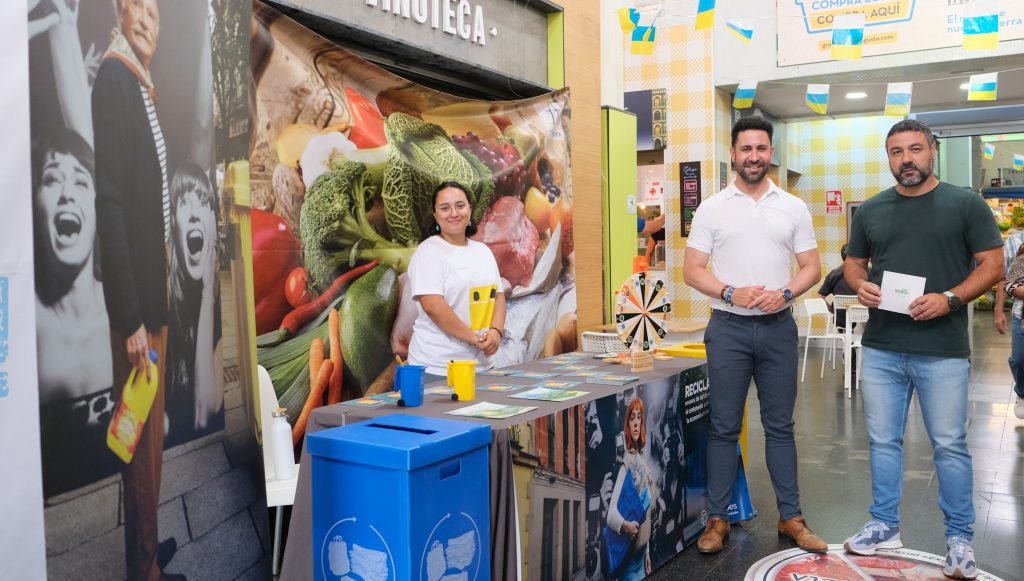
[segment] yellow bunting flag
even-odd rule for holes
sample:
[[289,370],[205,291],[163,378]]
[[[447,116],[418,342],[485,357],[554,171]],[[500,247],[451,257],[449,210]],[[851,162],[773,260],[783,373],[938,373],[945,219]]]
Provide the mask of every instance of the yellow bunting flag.
[[863,12],[836,15],[833,20],[831,51],[832,59],[849,60],[860,59],[862,55],[865,19]]
[[623,33],[630,33],[635,29],[638,24],[639,18],[639,12],[634,8],[621,8],[617,12],[621,29],[622,29]]
[[697,14],[695,29],[700,30],[710,29],[713,27],[714,21],[715,0],[699,0]]
[[652,26],[638,26],[632,31],[631,54],[638,55],[649,55],[653,54],[656,28]]
[[913,83],[908,82],[902,83],[889,83],[887,86],[887,92],[885,106],[884,115],[889,116],[905,116],[909,114],[912,99]]
[[963,47],[967,50],[988,50],[998,48],[999,38],[999,12],[997,3],[993,0],[976,0],[962,5],[963,15],[962,27],[963,35]]
[[734,109],[744,109],[752,107],[756,91],[757,81],[741,81],[739,84],[735,93],[732,105]]
[[806,99],[806,105],[812,110],[822,115],[827,114],[828,102],[828,97],[830,85],[826,84],[810,84],[807,86]]
[[968,99],[970,101],[980,101],[997,100],[997,95],[998,73],[989,73],[987,74],[973,75],[970,77]]
[[726,23],[727,30],[733,35],[741,40],[745,44],[749,44],[752,42],[753,32],[753,26],[749,21],[729,19]]

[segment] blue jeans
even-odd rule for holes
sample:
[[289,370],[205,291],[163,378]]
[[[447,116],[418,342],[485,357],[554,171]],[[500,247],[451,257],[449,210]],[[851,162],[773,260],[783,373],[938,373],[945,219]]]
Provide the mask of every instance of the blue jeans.
[[1008,360],[1010,369],[1014,382],[1014,390],[1017,396],[1024,398],[1024,331],[1021,327],[1022,323],[1021,319],[1013,317],[1010,322],[1011,328],[1011,355]]
[[869,509],[871,516],[891,526],[898,526],[903,474],[903,441],[912,394],[916,391],[925,426],[934,450],[934,460],[939,486],[939,505],[945,517],[946,536],[964,535],[972,539],[975,516],[972,494],[973,481],[972,462],[966,443],[967,392],[970,361],[966,358],[950,358],[895,352],[864,347],[863,352],[862,389],[867,428],[869,436],[873,502]]

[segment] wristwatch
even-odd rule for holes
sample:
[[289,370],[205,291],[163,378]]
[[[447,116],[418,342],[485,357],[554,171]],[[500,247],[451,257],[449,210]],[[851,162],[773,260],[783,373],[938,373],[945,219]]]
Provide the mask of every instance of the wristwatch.
[[962,307],[962,300],[951,291],[945,291],[943,294],[947,297],[947,301],[950,311],[956,311]]
[[785,288],[781,290],[784,298],[787,302],[793,300],[794,296],[793,292],[789,289]]

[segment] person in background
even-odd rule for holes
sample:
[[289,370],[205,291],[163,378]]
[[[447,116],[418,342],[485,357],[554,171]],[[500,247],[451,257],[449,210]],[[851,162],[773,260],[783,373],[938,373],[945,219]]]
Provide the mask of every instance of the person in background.
[[[818,291],[820,297],[825,298],[831,295],[853,295],[855,294],[845,280],[844,275],[844,266],[841,264],[826,275],[822,284]],[[845,309],[840,309],[840,311],[836,316],[836,326],[845,328]],[[844,244],[840,250],[842,261],[846,261],[848,244]],[[834,310],[830,302],[829,306],[830,310]]]
[[468,238],[477,232],[471,218],[472,210],[465,187],[456,182],[445,181],[433,191],[434,223],[431,229],[432,234],[417,247],[408,270],[412,296],[417,304],[417,315],[409,348],[408,363],[427,366],[428,382],[446,375],[448,362],[454,360],[477,360],[477,372],[491,368],[491,358],[500,346],[505,322],[506,304],[496,260],[486,245]]
[[[899,507],[903,477],[903,441],[912,396],[916,392],[921,414],[932,445],[947,546],[944,575],[967,580],[978,576],[972,544],[974,519],[972,459],[966,443],[970,351],[965,304],[981,295],[1003,276],[1002,239],[989,208],[978,194],[939,181],[933,172],[936,156],[936,141],[929,127],[915,120],[903,120],[889,130],[885,144],[891,170],[898,184],[864,202],[853,221],[844,278],[857,293],[859,302],[872,309],[862,340],[861,388],[869,441],[873,501],[869,508],[871,519],[843,544],[848,553],[871,556],[879,549],[901,548]],[[880,309],[882,273],[886,271],[925,277],[925,293],[911,301],[907,314]]]
[[[1000,334],[1005,334],[1009,328],[1011,335],[1011,354],[1008,360],[1008,364],[1012,375],[1014,388],[1014,413],[1017,418],[1024,419],[1024,331],[1022,319],[1022,311],[1024,311],[1024,301],[1014,295],[1011,311],[1011,320],[1007,320],[1004,308],[1006,297],[1005,286],[1001,283],[996,286],[995,301],[993,309],[995,326]],[[1020,253],[1024,239],[1024,232],[1017,232],[1007,238],[1003,245],[1004,271],[1004,277],[1009,273],[1012,260]]]
[[[729,533],[728,510],[737,471],[737,448],[750,382],[755,377],[765,435],[765,457],[777,501],[777,532],[791,538],[804,551],[825,552],[828,545],[810,530],[801,513],[793,414],[797,391],[798,333],[791,307],[793,300],[818,282],[822,271],[810,214],[804,201],[780,189],[766,177],[772,154],[773,125],[759,116],[740,119],[732,128],[730,154],[736,178],[730,186],[704,201],[695,214],[684,258],[684,279],[687,285],[712,298],[712,314],[705,333],[709,368],[710,436],[707,453],[709,518],[697,545],[701,553],[720,552]],[[792,277],[790,264],[795,259],[800,270]]]
[[648,235],[647,248],[645,254],[645,260],[649,266],[654,266],[654,260],[655,250],[658,242],[664,242],[665,238],[665,215],[661,214],[651,219],[638,218],[638,233]]
[[648,219],[640,218],[637,219],[637,233],[642,234],[651,235],[659,230],[663,230],[665,223],[665,214],[661,214],[653,218]]
[[651,233],[648,239],[647,250],[646,248],[645,257],[649,265],[655,265],[655,251],[659,242],[664,243],[665,239],[665,229],[663,225],[661,228]]
[[126,575],[129,581],[184,580],[184,576],[168,574],[160,570],[177,548],[173,538],[159,544],[158,516],[164,440],[165,368],[168,316],[168,261],[170,230],[170,205],[166,146],[155,106],[155,92],[149,69],[159,38],[160,16],[156,0],[115,0],[117,28],[100,68],[93,88],[92,115],[95,139],[97,214],[105,301],[110,321],[114,395],[119,399],[132,368],[150,370],[147,359],[151,348],[157,352],[156,395],[131,462],[122,468]]

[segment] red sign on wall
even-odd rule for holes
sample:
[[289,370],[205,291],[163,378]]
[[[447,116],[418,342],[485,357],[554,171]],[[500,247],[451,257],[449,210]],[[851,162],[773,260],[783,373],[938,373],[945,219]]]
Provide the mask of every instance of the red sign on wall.
[[843,212],[843,194],[841,190],[827,190],[825,198],[826,208],[826,214],[841,213]]

